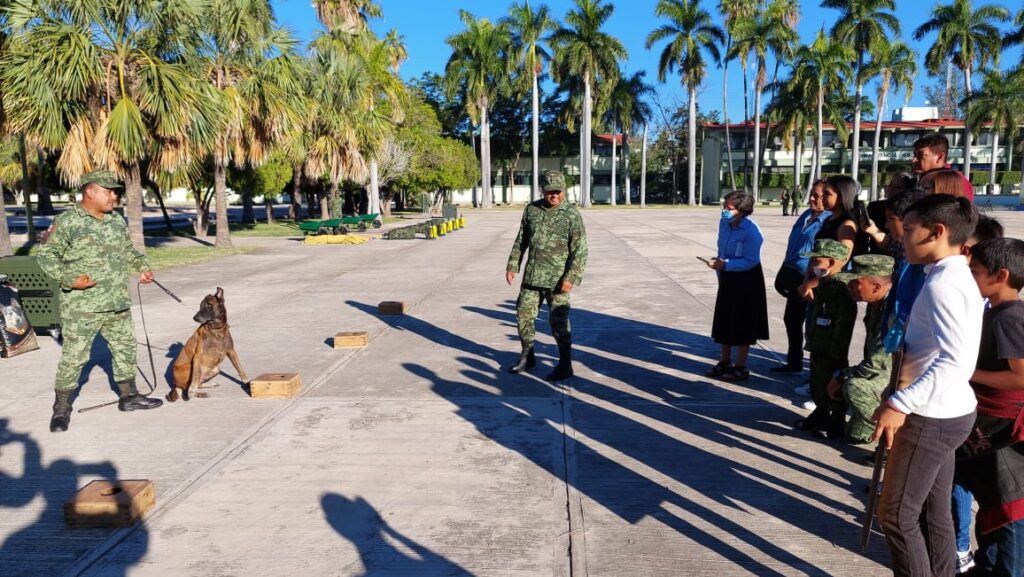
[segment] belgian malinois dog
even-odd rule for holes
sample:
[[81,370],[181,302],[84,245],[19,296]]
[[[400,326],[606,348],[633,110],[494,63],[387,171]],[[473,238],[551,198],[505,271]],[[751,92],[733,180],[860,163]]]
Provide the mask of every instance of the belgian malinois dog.
[[179,388],[183,399],[188,402],[190,388],[197,387],[220,373],[219,366],[225,357],[229,358],[240,377],[247,384],[249,380],[236,353],[227,322],[223,288],[217,287],[215,294],[204,296],[199,310],[193,318],[200,325],[191,336],[173,363],[173,388],[166,398],[169,402],[177,401]]

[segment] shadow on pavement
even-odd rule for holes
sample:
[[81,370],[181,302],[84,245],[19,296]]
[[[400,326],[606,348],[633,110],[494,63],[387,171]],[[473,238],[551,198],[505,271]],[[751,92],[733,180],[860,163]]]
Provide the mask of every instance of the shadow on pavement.
[[471,573],[406,537],[391,527],[369,503],[361,497],[351,499],[335,493],[326,493],[321,498],[321,506],[327,521],[336,532],[357,548],[364,572],[357,575],[364,577],[405,576],[427,577],[470,576]]

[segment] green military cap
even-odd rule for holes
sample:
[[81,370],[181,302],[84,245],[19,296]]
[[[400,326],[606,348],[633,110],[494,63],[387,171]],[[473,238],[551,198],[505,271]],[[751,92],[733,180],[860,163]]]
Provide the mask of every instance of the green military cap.
[[868,277],[887,277],[892,275],[894,267],[894,259],[890,256],[879,254],[867,254],[854,257],[852,261],[853,266],[852,271],[837,274],[832,277],[840,282],[847,283],[855,278]]
[[556,191],[560,191],[564,192],[566,188],[564,177],[560,171],[554,170],[548,170],[543,173],[541,180],[541,187],[544,192]]
[[830,239],[820,239],[816,240],[812,251],[801,253],[800,256],[809,258],[818,257],[832,258],[838,260],[846,260],[849,254],[849,249],[844,245],[838,241]]
[[124,187],[118,180],[116,176],[112,171],[102,170],[98,170],[87,173],[81,177],[81,186],[83,187],[91,183],[96,184],[107,189],[120,189]]

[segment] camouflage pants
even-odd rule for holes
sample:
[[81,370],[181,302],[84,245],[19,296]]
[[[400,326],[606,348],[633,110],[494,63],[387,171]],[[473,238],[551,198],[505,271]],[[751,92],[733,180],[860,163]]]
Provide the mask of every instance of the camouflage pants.
[[809,379],[812,399],[818,407],[822,407],[837,411],[845,411],[845,401],[831,399],[828,394],[827,387],[835,372],[848,366],[846,357],[839,359],[818,353],[811,353],[810,358],[810,370]]
[[93,342],[98,332],[102,335],[108,344],[113,360],[113,374],[115,382],[122,382],[134,378],[136,361],[136,344],[130,310],[115,312],[75,313],[62,318],[63,349],[56,376],[54,388],[58,390],[75,390],[82,370],[89,360]]
[[523,285],[517,303],[517,320],[518,330],[521,342],[524,347],[532,346],[535,339],[535,321],[538,316],[541,300],[545,300],[548,306],[549,314],[549,321],[555,340],[561,344],[571,344],[571,339],[569,318],[570,306],[570,293],[557,293],[553,290]]
[[870,419],[881,402],[881,395],[888,384],[888,375],[886,374],[884,379],[874,379],[876,380],[852,378],[843,385],[843,394],[851,409],[852,416],[847,426],[847,436],[850,441],[856,443],[868,443],[875,430],[875,423]]

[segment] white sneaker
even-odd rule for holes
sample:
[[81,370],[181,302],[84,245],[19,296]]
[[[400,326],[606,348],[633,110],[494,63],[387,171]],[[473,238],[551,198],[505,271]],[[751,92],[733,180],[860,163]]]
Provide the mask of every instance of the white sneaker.
[[804,402],[803,402],[801,406],[804,410],[812,411],[816,409],[816,403],[812,400],[808,400]]
[[972,551],[957,551],[956,574],[962,574],[967,572],[971,569],[975,567],[975,563],[973,557]]
[[793,389],[793,392],[798,395],[802,396],[811,397],[810,385],[811,384],[807,383],[797,387]]

